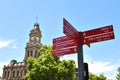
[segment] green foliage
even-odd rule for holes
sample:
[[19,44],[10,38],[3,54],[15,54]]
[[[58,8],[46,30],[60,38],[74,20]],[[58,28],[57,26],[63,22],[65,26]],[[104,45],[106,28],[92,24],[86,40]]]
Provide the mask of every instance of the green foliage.
[[116,77],[117,80],[120,80],[120,66],[118,69],[118,73]]
[[107,80],[107,78],[102,74],[101,74],[98,76],[94,74],[90,73],[89,74],[89,80]]
[[25,80],[74,80],[76,77],[76,69],[75,71],[76,66],[74,61],[72,60],[68,60],[68,61],[66,60],[60,61],[60,57],[53,57],[51,53],[52,53],[52,47],[47,45],[43,45],[40,49],[39,52],[41,56],[40,56],[37,58],[31,58],[33,57],[28,58],[27,67],[28,70],[25,76],[24,75]]
[[98,80],[106,80],[107,78],[102,74],[101,73],[98,77]]
[[90,73],[89,74],[89,80],[97,80],[97,75]]

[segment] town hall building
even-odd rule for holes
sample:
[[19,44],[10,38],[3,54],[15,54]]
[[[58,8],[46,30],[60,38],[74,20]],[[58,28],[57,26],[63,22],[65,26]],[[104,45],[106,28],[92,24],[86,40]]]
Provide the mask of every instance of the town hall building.
[[2,80],[24,80],[23,76],[26,74],[27,70],[26,65],[27,65],[27,61],[28,57],[32,57],[36,58],[39,57],[38,49],[40,49],[41,45],[41,36],[42,38],[41,32],[39,26],[39,24],[37,23],[35,23],[33,28],[30,32],[29,36],[29,40],[26,44],[25,50],[25,54],[23,62],[17,62],[17,60],[11,60],[11,61],[8,65],[4,65],[2,77]]

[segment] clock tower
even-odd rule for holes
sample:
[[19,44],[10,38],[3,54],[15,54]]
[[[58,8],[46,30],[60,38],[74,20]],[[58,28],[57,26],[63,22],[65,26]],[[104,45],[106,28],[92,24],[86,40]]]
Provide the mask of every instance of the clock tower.
[[25,55],[24,59],[25,63],[28,57],[32,57],[36,58],[40,55],[38,53],[38,49],[40,49],[41,45],[41,36],[42,38],[41,32],[39,26],[39,24],[37,23],[35,23],[33,28],[30,32],[29,36],[29,40],[26,45],[25,51]]
[[11,60],[11,61],[8,65],[4,65],[3,71],[2,80],[24,80],[24,75],[26,74],[27,70],[27,61],[28,57],[32,57],[36,58],[41,55],[38,53],[38,51],[41,47],[42,46],[41,43],[41,36],[42,38],[41,32],[39,26],[40,25],[36,22],[33,27],[34,28],[30,31],[29,35],[29,39],[27,43],[26,42],[25,53],[24,61],[22,62],[17,62],[17,60]]

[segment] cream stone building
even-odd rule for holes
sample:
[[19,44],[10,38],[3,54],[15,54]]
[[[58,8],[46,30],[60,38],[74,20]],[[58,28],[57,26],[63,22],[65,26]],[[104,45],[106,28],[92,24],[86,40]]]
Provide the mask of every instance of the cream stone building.
[[37,23],[35,23],[33,28],[30,32],[29,36],[29,40],[26,45],[25,52],[25,56],[23,62],[18,62],[15,60],[11,60],[11,61],[8,65],[4,65],[3,71],[2,80],[24,80],[23,76],[25,75],[27,71],[26,66],[27,62],[26,62],[28,57],[32,57],[36,58],[40,55],[38,53],[38,49],[40,49],[41,45],[41,36],[42,38],[41,32],[39,26],[39,24]]

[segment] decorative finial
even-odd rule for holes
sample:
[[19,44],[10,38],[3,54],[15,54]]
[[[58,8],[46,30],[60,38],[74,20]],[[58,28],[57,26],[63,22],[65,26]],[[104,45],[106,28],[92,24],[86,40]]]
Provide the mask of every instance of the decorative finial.
[[36,16],[36,23],[38,23],[38,16]]
[[36,21],[34,25],[35,26],[39,26],[38,21],[38,16],[36,16]]

